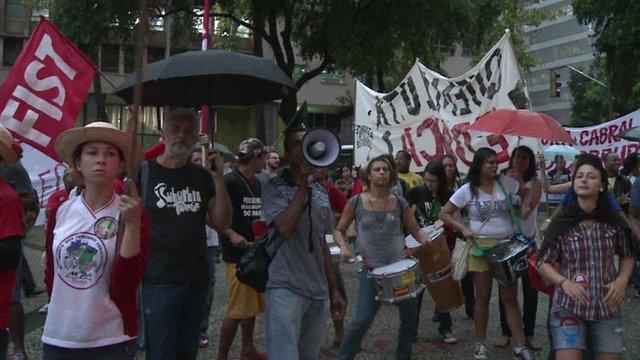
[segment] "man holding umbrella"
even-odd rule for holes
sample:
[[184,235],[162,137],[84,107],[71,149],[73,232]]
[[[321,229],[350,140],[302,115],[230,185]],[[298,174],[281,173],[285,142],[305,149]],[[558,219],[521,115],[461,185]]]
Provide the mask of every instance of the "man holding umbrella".
[[149,262],[142,288],[142,299],[144,306],[144,320],[148,344],[147,359],[196,360],[200,322],[207,298],[209,270],[206,253],[205,224],[219,231],[228,228],[231,223],[232,210],[223,177],[223,158],[215,151],[209,159],[215,162],[215,171],[212,176],[207,170],[188,161],[188,154],[197,141],[197,123],[194,111],[186,109],[176,109],[170,113],[162,129],[162,135],[166,145],[164,151],[157,159],[143,162],[139,176],[142,199],[151,217],[152,226]]
[[333,218],[327,193],[321,186],[308,180],[314,169],[302,158],[301,141],[305,133],[303,122],[305,117],[298,112],[285,131],[285,159],[287,166],[280,170],[278,175],[268,180],[263,188],[263,209],[267,222],[275,228],[270,234],[277,249],[269,268],[269,278],[266,291],[266,330],[268,358],[272,360],[307,359],[317,359],[326,333],[327,313],[330,303],[333,317],[340,318],[344,312],[344,302],[336,285],[334,269],[323,235],[333,231]]

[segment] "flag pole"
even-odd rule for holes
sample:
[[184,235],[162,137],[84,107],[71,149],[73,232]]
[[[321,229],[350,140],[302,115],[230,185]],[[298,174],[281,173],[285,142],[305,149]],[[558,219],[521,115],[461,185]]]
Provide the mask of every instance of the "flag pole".
[[[201,50],[205,52],[208,48],[209,37],[210,19],[210,0],[204,0],[203,9],[203,29]],[[209,128],[208,124],[209,120],[209,104],[201,106],[200,127],[200,134],[206,134],[209,139]],[[207,154],[207,150],[203,144],[201,149],[202,153],[202,163],[206,168]],[[211,142],[213,142],[213,137],[210,137]],[[211,100],[209,97],[208,101],[210,104]],[[213,143],[209,145],[212,147]]]

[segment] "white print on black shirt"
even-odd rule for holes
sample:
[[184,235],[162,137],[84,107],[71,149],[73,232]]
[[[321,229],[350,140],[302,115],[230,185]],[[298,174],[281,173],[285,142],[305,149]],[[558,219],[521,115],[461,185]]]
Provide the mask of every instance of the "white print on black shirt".
[[190,190],[188,186],[186,189],[176,190],[172,187],[168,189],[167,183],[159,183],[154,188],[154,192],[158,200],[156,204],[158,208],[173,207],[176,209],[176,214],[179,215],[184,212],[191,212],[195,213],[199,211],[201,202],[202,202],[200,192],[195,190]]
[[257,197],[243,197],[241,208],[242,212],[243,212],[243,216],[248,217],[261,217],[261,198]]

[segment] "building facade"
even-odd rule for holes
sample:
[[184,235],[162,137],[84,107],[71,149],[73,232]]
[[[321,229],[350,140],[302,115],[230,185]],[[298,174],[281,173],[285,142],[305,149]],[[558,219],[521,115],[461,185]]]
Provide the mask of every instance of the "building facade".
[[[580,25],[573,14],[571,0],[545,0],[529,7],[553,10],[557,15],[553,20],[545,21],[538,27],[525,29],[525,35],[529,44],[528,53],[534,56],[538,61],[538,65],[525,74],[533,110],[546,113],[564,124],[569,123],[572,111],[572,96],[568,86],[570,75],[570,70],[562,66],[569,65],[587,72],[594,60],[592,31],[589,26]],[[560,97],[550,97],[550,71],[557,68],[557,72],[560,76]]]

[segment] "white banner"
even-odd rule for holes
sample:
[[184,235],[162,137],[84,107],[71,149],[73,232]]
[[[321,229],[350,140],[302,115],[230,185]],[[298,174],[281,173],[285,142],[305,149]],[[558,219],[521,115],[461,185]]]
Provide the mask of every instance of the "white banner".
[[499,163],[507,162],[510,150],[516,143],[516,138],[493,135],[468,134],[467,127],[484,113],[493,109],[506,108],[515,108],[508,95],[521,80],[508,32],[483,58],[479,63],[466,73],[456,78],[447,78],[417,62],[399,85],[392,91],[386,94],[376,92],[357,81],[356,86],[355,115],[355,139],[354,144],[355,164],[363,164],[379,154],[394,154],[403,148],[412,155],[411,171],[421,171],[428,162],[439,159],[446,154],[455,155],[459,160],[460,170],[465,170],[471,163],[475,149],[485,146],[493,147],[498,154]]
[[[635,111],[608,122],[589,127],[573,128],[565,128],[571,135],[575,142],[573,147],[581,152],[592,153],[603,159],[606,154],[613,152],[618,154],[623,162],[627,155],[634,152],[638,152],[640,148],[638,141],[630,141],[618,138],[618,134],[627,130],[634,126],[640,125],[640,110]],[[553,159],[547,159],[547,170],[554,168]],[[555,144],[542,141],[542,149]]]

